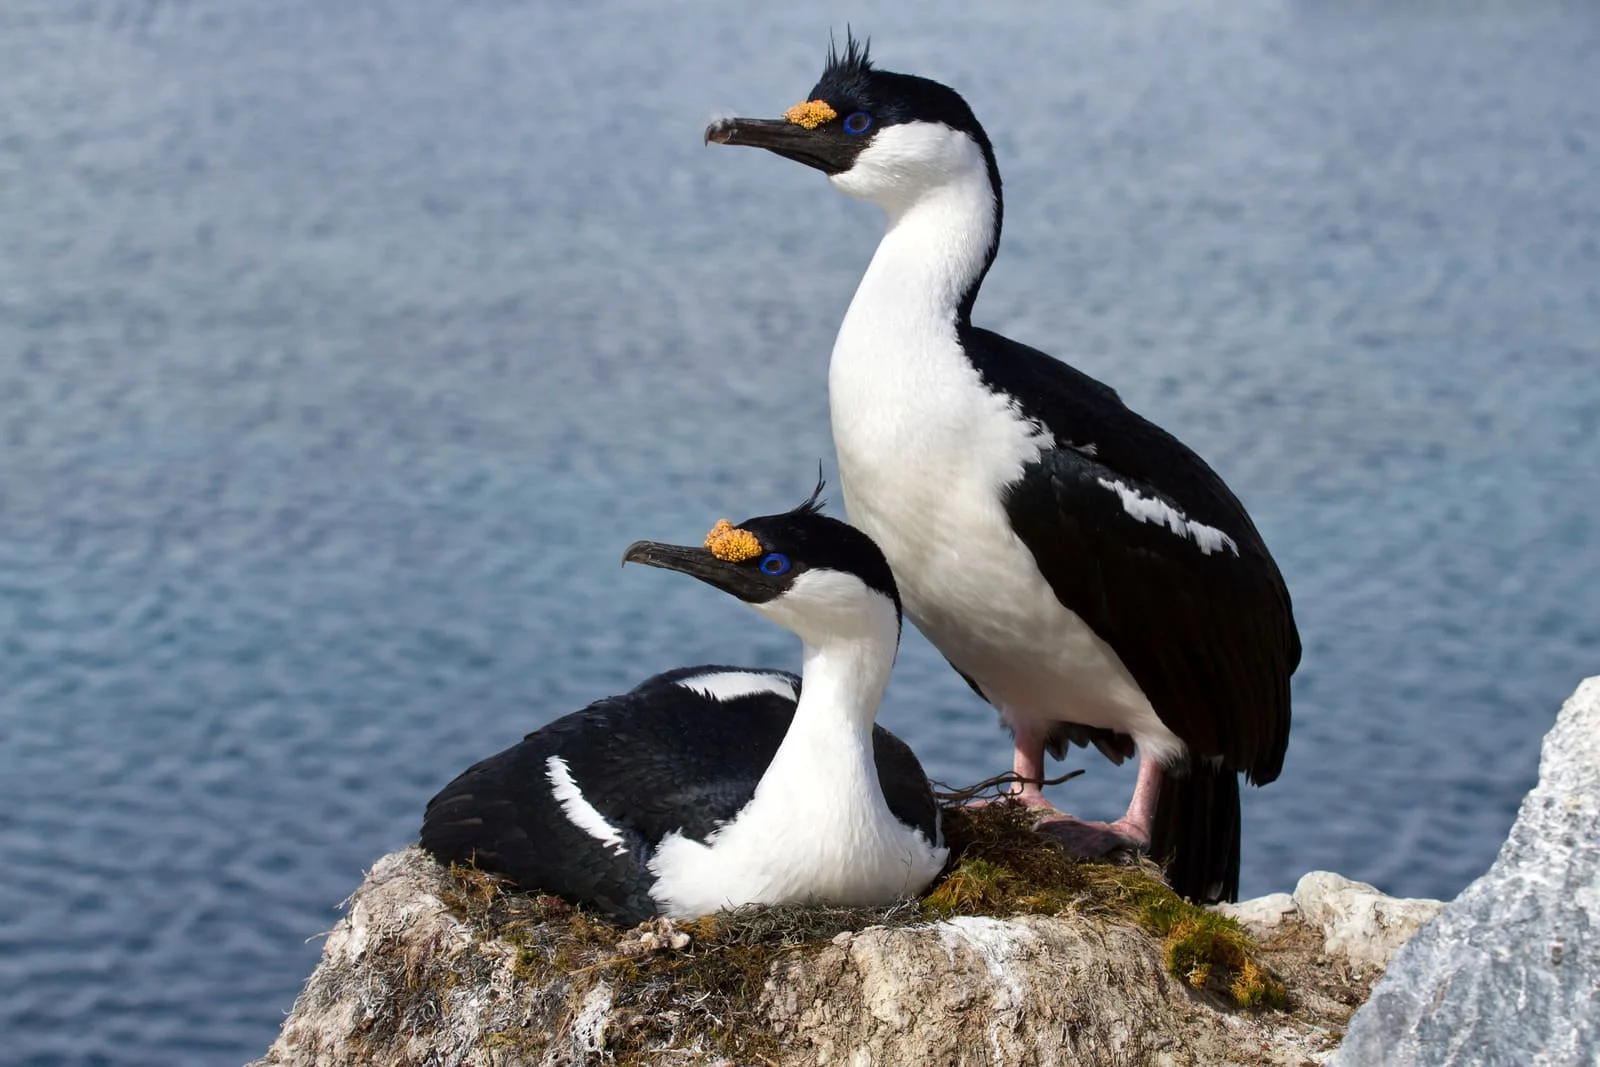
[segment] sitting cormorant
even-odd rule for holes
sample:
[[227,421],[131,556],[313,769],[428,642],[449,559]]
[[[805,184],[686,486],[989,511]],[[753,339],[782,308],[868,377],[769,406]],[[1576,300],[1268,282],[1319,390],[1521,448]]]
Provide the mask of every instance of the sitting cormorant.
[[622,559],[685,573],[733,595],[800,637],[804,646],[803,680],[785,672],[708,666],[674,670],[557,720],[458,776],[428,804],[420,844],[443,862],[473,863],[520,885],[586,903],[631,922],[656,914],[685,919],[744,904],[809,901],[856,905],[881,904],[918,893],[936,876],[946,859],[932,790],[912,749],[873,722],[898,648],[902,612],[895,584],[881,553],[866,535],[820,512],[816,494],[793,512],[716,525],[701,548],[636,541]]

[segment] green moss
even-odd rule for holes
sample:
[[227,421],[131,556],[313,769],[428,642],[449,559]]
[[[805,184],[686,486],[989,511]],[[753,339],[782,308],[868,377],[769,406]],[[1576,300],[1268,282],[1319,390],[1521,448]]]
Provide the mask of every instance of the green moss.
[[1004,906],[1007,900],[1007,882],[1017,882],[1016,876],[1006,868],[988,860],[973,857],[963,859],[923,897],[922,906],[937,917],[958,914],[989,914]]
[[1255,943],[1237,922],[1180,898],[1161,880],[1159,869],[1145,860],[1122,863],[1084,860],[1066,855],[1059,844],[1032,830],[1034,816],[1020,805],[1001,802],[978,808],[952,809],[945,812],[946,833],[956,859],[952,870],[923,898],[923,905],[932,915],[1082,914],[1140,927],[1162,940],[1166,970],[1194,987],[1224,995],[1239,1008],[1284,1008],[1287,998],[1283,985],[1255,957]]

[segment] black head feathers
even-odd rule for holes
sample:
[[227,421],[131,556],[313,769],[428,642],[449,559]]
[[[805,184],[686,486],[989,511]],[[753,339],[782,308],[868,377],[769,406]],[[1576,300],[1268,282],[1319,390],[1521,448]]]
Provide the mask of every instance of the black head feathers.
[[842,53],[831,36],[827,63],[808,100],[822,100],[843,117],[858,109],[874,116],[875,127],[910,121],[940,122],[971,134],[987,147],[988,140],[970,108],[958,93],[949,87],[926,78],[878,69],[871,61],[869,41],[857,38],[847,29],[846,45]]
[[[989,251],[990,263],[997,250],[1003,219],[1003,202],[1001,178],[990,139],[965,99],[951,87],[927,78],[879,69],[871,63],[868,40],[857,40],[847,28],[846,45],[842,55],[831,38],[826,68],[807,99],[824,101],[836,114],[847,118],[857,111],[871,116],[869,133],[856,148],[857,153],[881,130],[899,124],[915,122],[939,123],[971,136],[983,154],[994,198],[994,235]],[[977,291],[988,268],[987,264],[957,309],[961,322],[969,322]],[[855,160],[852,154],[842,170]]]
[[821,476],[810,497],[799,506],[787,512],[747,519],[738,526],[757,537],[763,551],[784,553],[791,561],[794,578],[808,570],[828,569],[853,574],[865,584],[893,601],[898,615],[902,609],[899,594],[888,564],[875,542],[866,534],[845,522],[822,513],[824,483]]

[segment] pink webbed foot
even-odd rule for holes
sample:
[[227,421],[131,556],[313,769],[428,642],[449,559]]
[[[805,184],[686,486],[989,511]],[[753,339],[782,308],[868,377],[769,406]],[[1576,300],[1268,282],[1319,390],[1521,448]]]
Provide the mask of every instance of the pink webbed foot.
[[1149,836],[1146,830],[1124,818],[1111,823],[1083,820],[1064,814],[1042,814],[1034,823],[1035,831],[1061,843],[1069,854],[1086,858],[1102,857],[1121,851],[1143,852],[1149,848]]
[[1141,759],[1134,792],[1127,812],[1122,818],[1110,823],[1082,820],[1069,815],[1042,816],[1035,823],[1035,830],[1061,842],[1070,853],[1085,857],[1105,856],[1123,850],[1145,852],[1149,849],[1153,816],[1163,777],[1161,767],[1152,760]]

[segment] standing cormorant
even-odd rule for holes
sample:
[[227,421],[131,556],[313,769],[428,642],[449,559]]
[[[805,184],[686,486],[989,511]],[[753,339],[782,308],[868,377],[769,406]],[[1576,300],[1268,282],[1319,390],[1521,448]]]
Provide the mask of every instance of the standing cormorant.
[[1109,824],[1059,818],[1052,829],[1080,851],[1095,854],[1126,843],[1149,849],[1180,893],[1205,901],[1236,897],[1239,861],[1239,774],[1260,785],[1279,775],[1290,729],[1290,677],[1301,656],[1290,598],[1277,566],[1242,504],[1205,462],[1172,435],[1131,411],[1111,388],[1037,350],[972,324],[973,305],[1000,243],[1002,186],[990,140],[961,96],[940,82],[874,68],[866,47],[851,38],[842,55],[835,50],[810,96],[777,120],[725,119],[707,128],[707,141],[760,147],[820,170],[838,190],[881,206],[889,224],[838,331],[829,371],[831,417],[845,504],[851,521],[874,539],[890,562],[909,616],[1013,731],[1021,801],[1048,808],[1039,790],[1046,747],[1060,757],[1067,742],[1093,743],[1118,763],[1137,748],[1140,774],[1126,815]]

